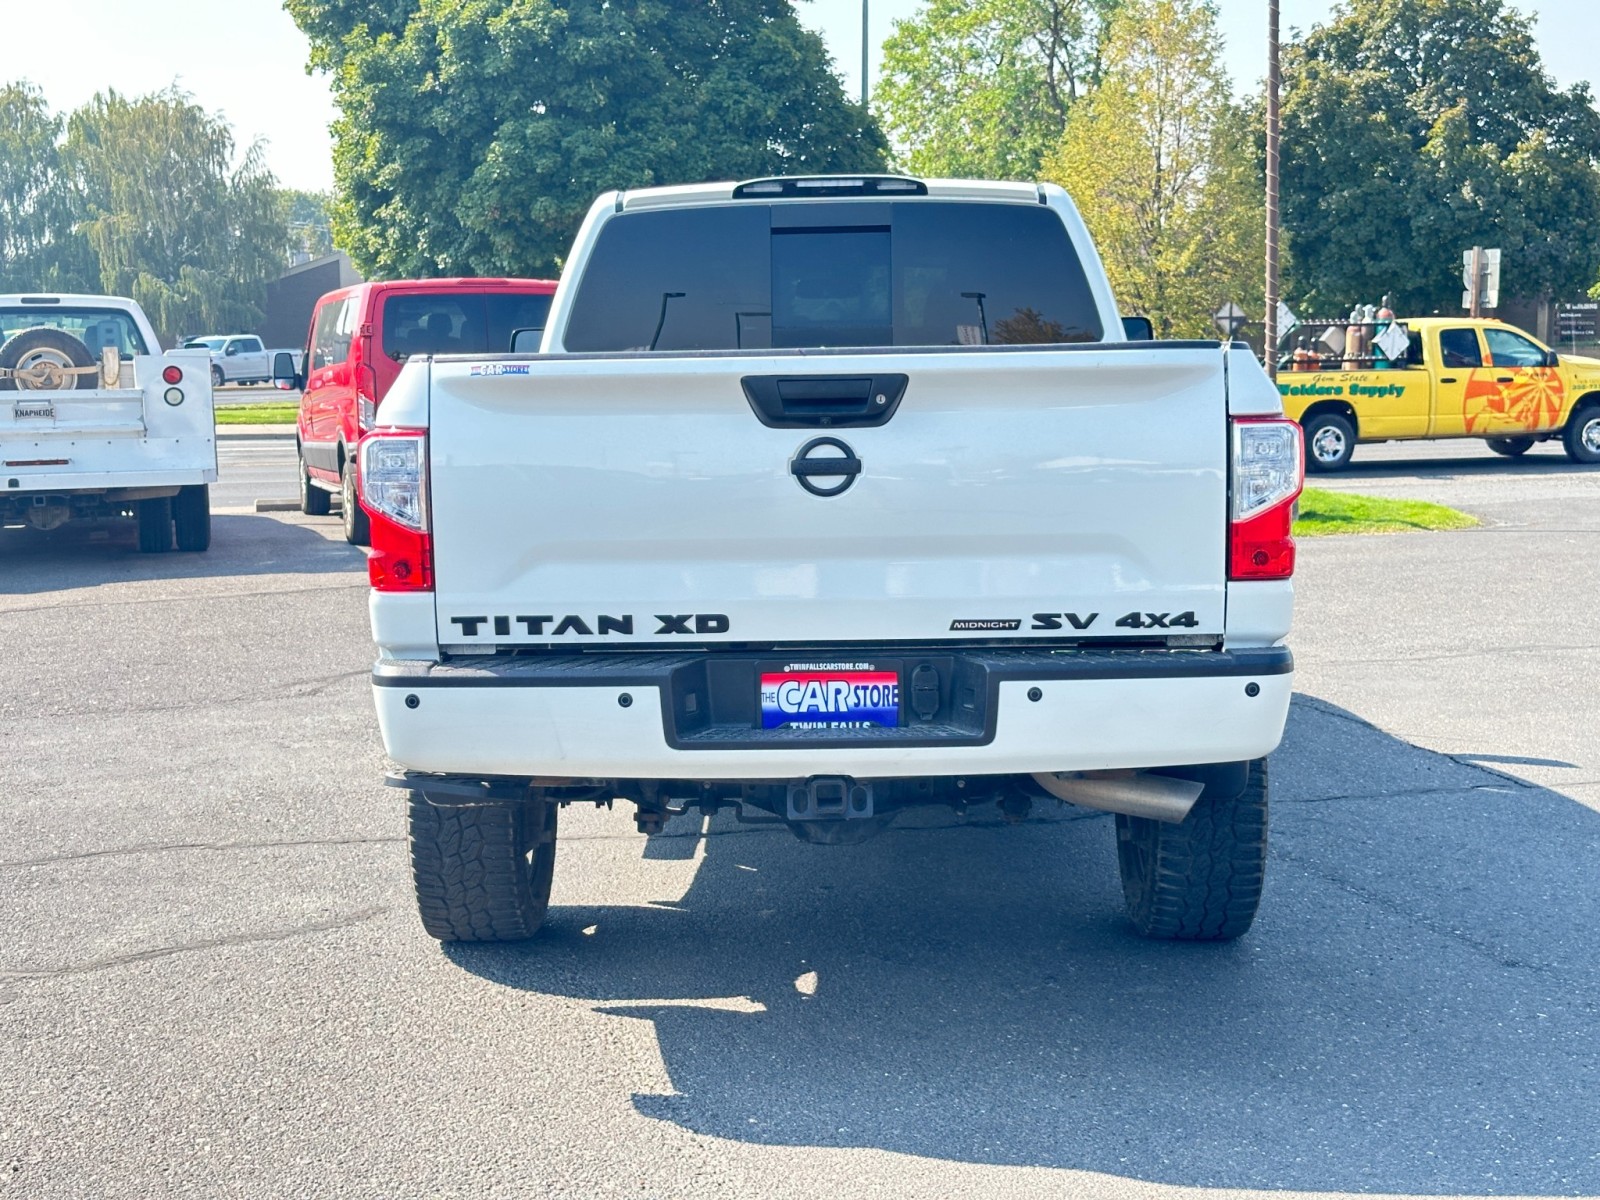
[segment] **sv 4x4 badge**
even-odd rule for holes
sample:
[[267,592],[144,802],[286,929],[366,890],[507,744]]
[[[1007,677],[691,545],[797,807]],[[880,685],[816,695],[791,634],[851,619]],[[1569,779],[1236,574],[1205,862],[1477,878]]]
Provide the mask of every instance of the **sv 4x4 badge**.
[[[1116,627],[1137,629],[1178,628],[1192,629],[1198,627],[1199,623],[1194,612],[1190,610],[1179,613],[1129,612],[1117,618],[1113,623]],[[1070,613],[1036,613],[1032,615],[1031,630],[1060,630],[1064,628],[1064,622],[1074,630],[1083,631],[1094,625],[1100,614],[1092,612],[1086,616]]]

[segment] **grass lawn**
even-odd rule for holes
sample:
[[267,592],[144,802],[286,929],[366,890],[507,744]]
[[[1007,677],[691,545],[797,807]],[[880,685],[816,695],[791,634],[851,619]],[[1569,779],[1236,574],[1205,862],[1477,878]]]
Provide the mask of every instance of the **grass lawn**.
[[267,403],[220,406],[215,409],[216,425],[253,424],[283,424],[292,425],[297,421],[298,403]]
[[1479,524],[1478,519],[1468,514],[1429,502],[1380,498],[1308,488],[1301,495],[1299,515],[1292,528],[1295,537],[1353,533],[1389,533],[1419,530],[1449,530],[1473,527]]

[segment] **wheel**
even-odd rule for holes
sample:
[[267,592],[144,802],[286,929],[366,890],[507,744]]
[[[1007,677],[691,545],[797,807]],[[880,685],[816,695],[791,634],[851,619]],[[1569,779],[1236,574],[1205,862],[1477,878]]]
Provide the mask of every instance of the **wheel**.
[[1356,442],[1355,429],[1348,419],[1336,413],[1322,413],[1303,423],[1307,469],[1316,472],[1332,472],[1344,469],[1350,461]]
[[354,545],[364,546],[370,544],[370,524],[368,516],[361,507],[357,495],[354,463],[346,459],[341,470],[341,511],[344,534],[348,542]]
[[211,374],[212,384],[214,388],[220,388],[226,381],[225,374],[220,366],[213,364],[211,368]]
[[1534,444],[1535,440],[1531,437],[1496,437],[1487,439],[1486,443],[1489,449],[1499,455],[1510,457],[1517,457],[1526,453]]
[[182,488],[172,502],[172,511],[177,550],[185,552],[202,552],[208,549],[211,538],[211,520],[209,504],[209,489],[207,485],[190,485]]
[[1575,411],[1569,420],[1563,434],[1563,443],[1566,453],[1573,461],[1586,464],[1600,462],[1600,404],[1591,403]]
[[45,327],[37,327],[18,331],[0,346],[0,368],[7,368],[16,373],[0,378],[0,391],[91,389],[99,385],[99,370],[86,370],[97,362],[83,341],[63,331]]
[[169,551],[173,543],[173,507],[171,497],[136,501],[136,511],[138,526],[138,548],[141,553],[159,553]]
[[1254,919],[1263,885],[1267,848],[1268,773],[1265,758],[1249,764],[1244,789],[1236,796],[1226,795],[1237,783],[1217,791],[1210,784],[1180,825],[1117,814],[1118,861],[1128,915],[1139,933],[1150,938],[1184,940],[1230,940],[1244,934]]
[[434,806],[419,792],[409,794],[409,828],[414,883],[420,917],[427,934],[441,941],[498,942],[521,940],[535,935],[548,909],[555,855],[558,805],[548,800],[455,807]]
[[313,484],[302,455],[299,459],[300,495],[300,510],[304,515],[325,516],[330,512],[331,496],[326,490]]

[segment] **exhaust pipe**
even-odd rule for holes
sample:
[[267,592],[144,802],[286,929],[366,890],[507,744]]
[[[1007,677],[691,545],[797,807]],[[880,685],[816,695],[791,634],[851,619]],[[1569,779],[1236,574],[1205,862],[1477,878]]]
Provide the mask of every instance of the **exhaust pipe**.
[[1051,796],[1079,806],[1170,823],[1182,823],[1204,788],[1203,783],[1131,771],[1035,773],[1032,779]]

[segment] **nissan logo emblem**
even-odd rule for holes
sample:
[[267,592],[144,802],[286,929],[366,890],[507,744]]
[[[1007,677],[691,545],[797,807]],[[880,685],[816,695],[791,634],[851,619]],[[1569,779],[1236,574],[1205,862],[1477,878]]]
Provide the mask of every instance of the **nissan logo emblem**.
[[851,487],[862,470],[861,462],[849,445],[835,437],[817,437],[805,443],[790,461],[789,469],[803,488],[814,495],[825,498],[840,495]]

